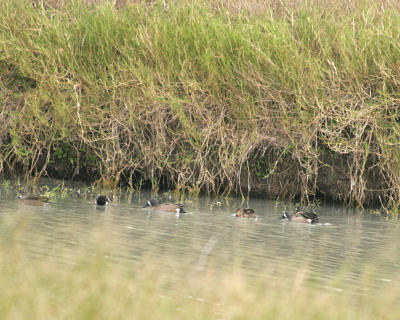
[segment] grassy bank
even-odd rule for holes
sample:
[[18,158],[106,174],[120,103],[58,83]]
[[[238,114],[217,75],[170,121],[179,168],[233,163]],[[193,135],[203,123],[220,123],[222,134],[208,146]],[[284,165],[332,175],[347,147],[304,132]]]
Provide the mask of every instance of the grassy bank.
[[44,1],[4,0],[0,5],[0,166],[2,172],[23,174],[27,177],[46,175],[115,184],[121,182],[137,187],[147,182],[155,189],[164,186],[193,191],[249,191],[273,197],[310,199],[316,195],[342,202],[368,205],[380,203],[396,208],[400,201],[400,164],[399,147],[400,15],[398,9],[386,1],[372,3],[338,1],[307,2],[277,1],[267,6],[261,1],[214,1],[134,3],[129,2],[85,4],[81,1]]
[[[400,314],[398,277],[393,279],[393,283],[381,283],[379,288],[374,285],[374,279],[381,277],[379,268],[366,265],[345,265],[333,279],[310,277],[306,264],[292,266],[299,261],[288,260],[279,267],[260,265],[260,269],[249,276],[245,261],[235,263],[237,268],[229,269],[211,263],[201,270],[190,268],[190,263],[165,259],[156,256],[136,258],[132,261],[122,257],[132,257],[132,253],[118,247],[118,233],[107,224],[95,230],[88,238],[74,238],[75,241],[42,241],[43,234],[31,232],[26,212],[15,212],[11,219],[2,219],[2,231],[0,237],[0,303],[1,319],[192,319],[349,319],[353,320],[398,319]],[[76,235],[71,229],[69,234]]]

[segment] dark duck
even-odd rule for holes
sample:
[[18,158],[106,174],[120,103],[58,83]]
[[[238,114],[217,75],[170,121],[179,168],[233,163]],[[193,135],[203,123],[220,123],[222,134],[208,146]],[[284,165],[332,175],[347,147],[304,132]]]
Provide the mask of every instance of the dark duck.
[[96,205],[103,206],[107,205],[111,203],[111,199],[108,196],[104,195],[101,195],[97,196],[94,202]]
[[283,212],[281,219],[286,219],[293,222],[304,223],[315,223],[319,221],[319,218],[317,214],[313,212],[300,210],[300,208],[296,207],[294,215],[288,212]]
[[160,211],[178,213],[176,214],[184,213],[186,212],[182,204],[176,204],[165,202],[167,203],[160,203],[160,201],[156,199],[149,199],[143,207],[144,208],[149,207],[155,210]]
[[255,211],[253,209],[249,208],[238,208],[236,211],[236,217],[251,218],[256,218]]

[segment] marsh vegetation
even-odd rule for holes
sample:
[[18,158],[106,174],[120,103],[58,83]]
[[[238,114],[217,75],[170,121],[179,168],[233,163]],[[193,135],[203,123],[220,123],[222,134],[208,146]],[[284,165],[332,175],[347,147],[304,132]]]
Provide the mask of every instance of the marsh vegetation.
[[400,201],[399,110],[400,13],[397,2],[331,1],[223,1],[213,0],[191,1],[59,1],[3,0],[0,6],[0,173],[23,176],[28,179],[44,176],[82,180],[107,185],[128,184],[137,189],[147,185],[156,190],[167,187],[196,193],[206,191],[213,193],[248,192],[273,198],[310,200],[317,196],[344,203],[363,205],[384,205],[396,213]]

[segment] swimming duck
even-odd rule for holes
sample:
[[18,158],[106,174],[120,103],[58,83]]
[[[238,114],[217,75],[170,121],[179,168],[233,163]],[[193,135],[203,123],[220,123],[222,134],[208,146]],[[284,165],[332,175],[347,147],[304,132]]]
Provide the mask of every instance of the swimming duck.
[[314,222],[319,220],[318,214],[315,213],[311,211],[308,211],[300,210],[300,208],[298,207],[295,208],[296,212],[296,215],[302,215],[309,219],[312,219]]
[[25,204],[35,206],[42,206],[46,204],[49,204],[49,197],[41,195],[31,195],[21,194],[20,196],[19,194],[20,201]]
[[252,218],[256,218],[255,211],[253,209],[249,208],[238,208],[236,211],[236,217]]
[[111,203],[111,199],[108,196],[104,195],[101,195],[97,196],[94,202],[97,205],[103,206],[105,205],[109,205],[107,204]]
[[302,223],[315,223],[319,221],[319,218],[317,214],[313,212],[309,212],[303,211],[296,207],[296,212],[292,215],[293,214],[287,212],[283,212],[281,219],[287,219],[290,221]]
[[164,203],[160,203],[159,200],[155,199],[151,199],[146,202],[146,203],[143,207],[143,208],[150,207],[155,210],[160,211],[169,212],[173,212],[178,214],[180,213],[184,213],[186,212],[183,207],[182,204]]

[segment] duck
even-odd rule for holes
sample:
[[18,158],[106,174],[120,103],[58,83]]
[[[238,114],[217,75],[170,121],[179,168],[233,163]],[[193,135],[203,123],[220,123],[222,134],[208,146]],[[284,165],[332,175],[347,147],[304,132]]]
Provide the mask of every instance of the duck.
[[35,206],[42,206],[48,204],[49,204],[49,198],[48,196],[40,195],[31,195],[21,194],[20,196],[19,194],[20,201],[25,204]]
[[110,198],[108,196],[104,195],[101,195],[97,196],[94,202],[97,205],[102,206],[107,205],[112,202]]
[[165,202],[167,203],[160,203],[159,200],[155,199],[149,199],[143,207],[144,208],[149,207],[153,209],[158,211],[171,212],[179,214],[182,213],[186,213],[185,209],[184,209],[182,204],[176,204]]
[[251,218],[256,218],[255,211],[251,208],[238,208],[236,211],[236,217]]
[[296,207],[295,210],[296,210],[294,214],[292,214],[288,212],[283,212],[281,219],[288,219],[289,221],[303,223],[315,223],[319,221],[319,218],[317,214],[313,212],[305,211],[299,209],[301,208]]

